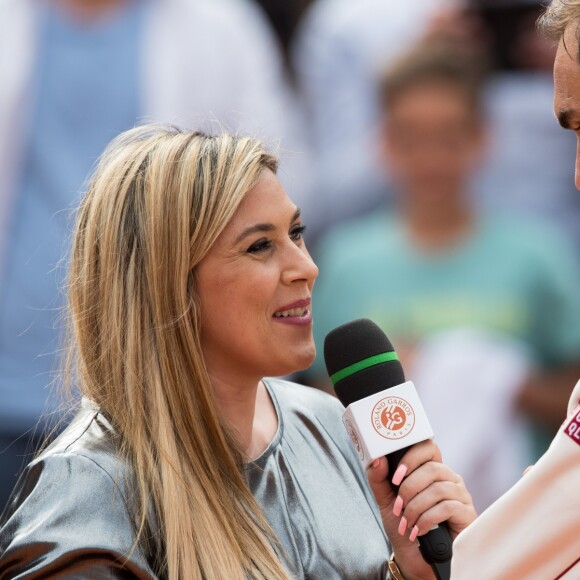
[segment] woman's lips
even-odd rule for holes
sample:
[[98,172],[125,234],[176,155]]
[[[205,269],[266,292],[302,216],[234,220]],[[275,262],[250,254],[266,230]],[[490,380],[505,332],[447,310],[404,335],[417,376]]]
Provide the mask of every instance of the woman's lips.
[[281,323],[293,325],[307,325],[311,324],[312,320],[312,312],[308,309],[304,309],[302,314],[298,315],[278,316],[273,316],[274,320]]
[[311,302],[310,298],[297,301],[282,307],[273,314],[273,319],[284,324],[299,325],[307,325],[311,323],[312,319],[312,314],[309,307]]

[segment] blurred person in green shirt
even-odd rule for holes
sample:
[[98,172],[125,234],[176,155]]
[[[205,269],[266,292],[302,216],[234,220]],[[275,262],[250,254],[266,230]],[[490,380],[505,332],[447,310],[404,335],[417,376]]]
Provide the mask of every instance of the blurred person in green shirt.
[[551,436],[565,417],[567,402],[580,368],[580,268],[564,237],[544,223],[526,221],[518,215],[487,215],[476,208],[470,187],[486,149],[485,121],[481,101],[484,75],[467,55],[433,43],[418,46],[384,74],[381,87],[382,118],[380,152],[396,193],[395,208],[388,207],[331,230],[320,242],[315,256],[321,272],[314,294],[314,325],[318,356],[311,372],[313,382],[328,386],[322,358],[324,336],[335,326],[356,318],[369,317],[379,324],[392,340],[405,365],[410,363],[418,345],[437,332],[455,328],[476,328],[515,338],[528,348],[535,368],[516,396],[516,405],[546,437]]

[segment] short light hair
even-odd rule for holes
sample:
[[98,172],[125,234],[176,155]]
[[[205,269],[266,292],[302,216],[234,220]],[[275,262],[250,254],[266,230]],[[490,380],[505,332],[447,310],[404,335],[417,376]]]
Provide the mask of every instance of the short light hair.
[[463,91],[466,101],[476,116],[482,116],[482,93],[485,76],[485,67],[469,55],[443,43],[420,43],[408,52],[404,54],[391,66],[384,71],[380,79],[379,92],[380,102],[384,110],[389,111],[395,101],[405,94],[407,90],[433,82],[441,82],[455,86]]
[[[553,0],[538,20],[538,28],[545,36],[554,40],[559,41],[564,37],[564,34],[569,25],[575,25],[577,38],[580,31],[580,0]],[[580,46],[576,52],[575,58],[580,64]]]

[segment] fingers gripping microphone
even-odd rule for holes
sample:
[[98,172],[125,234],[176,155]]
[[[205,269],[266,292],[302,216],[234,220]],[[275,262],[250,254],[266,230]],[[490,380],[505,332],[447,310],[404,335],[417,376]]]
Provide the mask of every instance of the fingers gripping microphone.
[[[412,383],[406,383],[403,369],[390,341],[379,327],[369,319],[359,319],[343,325],[330,332],[325,338],[324,353],[327,370],[339,399],[347,409],[344,418],[345,425],[362,461],[367,465],[375,459],[386,454],[390,475],[394,473],[402,457],[412,444],[431,438],[432,433],[417,396]],[[419,547],[425,561],[430,564],[439,580],[447,580],[450,576],[450,564],[452,553],[452,541],[446,524],[441,524],[418,538]]]

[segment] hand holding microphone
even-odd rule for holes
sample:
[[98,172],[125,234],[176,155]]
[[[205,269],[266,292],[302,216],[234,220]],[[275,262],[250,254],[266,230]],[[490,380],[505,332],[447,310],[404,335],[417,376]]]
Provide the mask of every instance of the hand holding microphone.
[[358,320],[337,328],[325,338],[325,361],[338,397],[347,408],[344,421],[362,462],[368,467],[369,482],[378,504],[385,529],[393,546],[397,563],[406,578],[428,578],[449,579],[452,538],[476,518],[475,509],[461,478],[441,462],[440,451],[431,439],[432,433],[413,386],[405,381],[404,373],[391,344],[380,328],[369,320]]

